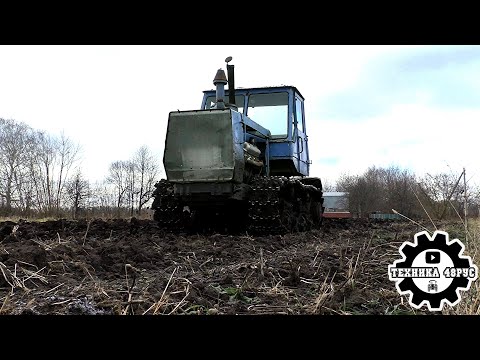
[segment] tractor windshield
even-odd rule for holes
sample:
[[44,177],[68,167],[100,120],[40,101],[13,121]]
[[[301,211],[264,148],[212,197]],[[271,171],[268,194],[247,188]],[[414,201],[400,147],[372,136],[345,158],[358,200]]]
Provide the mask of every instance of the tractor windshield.
[[287,137],[288,121],[288,92],[278,92],[280,93],[254,94],[249,95],[248,102],[247,116],[251,119],[270,131],[273,136],[280,138]]

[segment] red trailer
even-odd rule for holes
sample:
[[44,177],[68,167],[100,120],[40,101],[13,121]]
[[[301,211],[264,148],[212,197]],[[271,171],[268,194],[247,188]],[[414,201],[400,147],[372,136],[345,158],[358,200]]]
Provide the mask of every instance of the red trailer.
[[324,212],[323,215],[324,218],[331,218],[335,219],[348,218],[352,218],[352,214],[350,212],[346,211],[338,211],[336,212]]

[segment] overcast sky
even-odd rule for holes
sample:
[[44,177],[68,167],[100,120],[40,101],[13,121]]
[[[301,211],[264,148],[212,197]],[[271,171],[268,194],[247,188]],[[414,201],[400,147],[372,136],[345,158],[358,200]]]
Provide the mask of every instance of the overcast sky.
[[295,85],[305,98],[306,124],[312,162],[311,175],[321,177],[332,184],[341,173],[360,174],[371,165],[382,166],[395,165],[412,170],[418,174],[454,171],[457,175],[466,166],[468,180],[478,185],[480,176],[478,155],[480,107],[480,46],[258,46],[79,46],[0,46],[0,117],[24,122],[36,129],[59,135],[62,131],[82,147],[82,170],[91,181],[102,180],[107,174],[111,161],[129,159],[140,146],[146,145],[162,160],[167,119],[169,111],[199,109],[204,90],[214,88],[212,81],[218,68],[225,68],[224,58],[232,55],[235,68],[235,84],[240,87]]

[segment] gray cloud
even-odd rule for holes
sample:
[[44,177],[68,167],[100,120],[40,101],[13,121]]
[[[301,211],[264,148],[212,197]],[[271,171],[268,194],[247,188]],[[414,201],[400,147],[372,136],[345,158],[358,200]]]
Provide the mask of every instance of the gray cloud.
[[395,104],[423,102],[431,106],[446,108],[480,108],[479,96],[480,88],[480,46],[456,46],[432,46],[415,49],[400,49],[378,57],[368,65],[360,76],[355,86],[338,93],[334,94],[323,100],[318,109],[322,117],[341,119],[354,119],[376,116],[386,113]]

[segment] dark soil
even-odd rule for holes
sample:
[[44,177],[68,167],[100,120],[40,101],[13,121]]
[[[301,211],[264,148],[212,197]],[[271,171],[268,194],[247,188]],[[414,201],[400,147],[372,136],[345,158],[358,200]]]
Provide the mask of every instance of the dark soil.
[[396,314],[414,312],[407,302],[398,295],[393,282],[388,279],[387,266],[399,257],[398,249],[402,242],[412,240],[419,227],[405,222],[371,222],[364,220],[329,221],[319,230],[296,234],[255,237],[247,235],[194,235],[165,233],[151,220],[126,220],[59,221],[36,222],[0,222],[0,314]]

